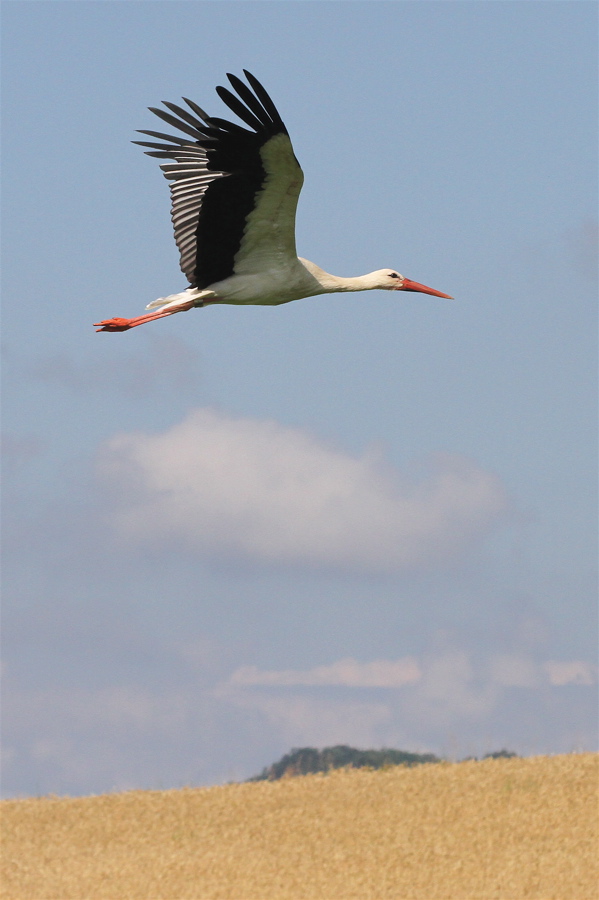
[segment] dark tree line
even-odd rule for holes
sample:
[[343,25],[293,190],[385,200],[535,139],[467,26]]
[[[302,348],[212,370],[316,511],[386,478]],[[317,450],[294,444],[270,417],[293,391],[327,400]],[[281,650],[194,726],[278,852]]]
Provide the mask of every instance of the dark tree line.
[[375,769],[399,765],[412,766],[424,763],[440,762],[439,758],[432,754],[417,754],[392,749],[370,750],[360,750],[344,745],[340,745],[320,750],[308,747],[304,748],[296,748],[284,756],[277,762],[264,769],[261,774],[253,777],[249,781],[276,780],[284,776],[301,775],[328,771],[343,767],[351,767],[355,768],[368,767]]
[[[325,772],[343,767],[380,769],[389,766],[413,766],[428,763],[436,763],[444,761],[433,754],[420,754],[392,749],[370,750],[360,750],[344,745],[338,745],[320,750],[309,747],[293,749],[277,762],[263,769],[260,774],[248,779],[248,781],[278,780],[283,777],[297,776]],[[509,758],[518,755],[510,751],[505,749],[487,754],[482,758]]]

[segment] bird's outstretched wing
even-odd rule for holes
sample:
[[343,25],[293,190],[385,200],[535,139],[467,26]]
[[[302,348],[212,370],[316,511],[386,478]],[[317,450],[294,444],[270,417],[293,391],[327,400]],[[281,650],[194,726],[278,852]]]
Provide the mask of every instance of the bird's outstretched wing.
[[304,175],[294,155],[287,131],[270,97],[257,79],[244,69],[250,87],[234,75],[227,76],[238,96],[222,86],[216,89],[222,100],[252,131],[220,118],[210,117],[194,102],[183,98],[192,113],[172,103],[163,101],[168,110],[150,108],[156,115],[189,137],[182,138],[151,131],[140,132],[168,143],[133,142],[151,148],[147,155],[175,161],[161,164],[165,177],[170,180],[173,225],[182,270],[193,286],[204,288],[235,273],[256,274],[274,266],[284,266],[289,257],[295,259],[295,213]]

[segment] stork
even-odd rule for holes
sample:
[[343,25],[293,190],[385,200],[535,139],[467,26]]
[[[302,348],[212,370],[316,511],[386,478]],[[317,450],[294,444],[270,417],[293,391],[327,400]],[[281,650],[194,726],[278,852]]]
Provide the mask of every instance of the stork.
[[252,74],[244,70],[248,84],[230,73],[227,77],[237,96],[222,86],[215,88],[221,99],[249,128],[206,114],[194,101],[182,98],[191,111],[163,100],[166,110],[149,107],[155,115],[184,134],[183,138],[152,131],[139,132],[160,142],[134,141],[150,156],[173,161],[159,165],[170,182],[172,222],[182,270],[190,284],[184,291],[154,300],[145,309],[157,310],[131,319],[117,317],[94,324],[98,331],[124,331],[162,317],[215,303],[242,305],[276,305],[324,293],[380,289],[414,291],[452,300],[448,295],[402,276],[394,269],[381,269],[359,277],[341,277],[329,274],[310,261],[296,256],[295,221],[297,203],[303,182],[303,172],[295,156],[286,127],[266,90]]

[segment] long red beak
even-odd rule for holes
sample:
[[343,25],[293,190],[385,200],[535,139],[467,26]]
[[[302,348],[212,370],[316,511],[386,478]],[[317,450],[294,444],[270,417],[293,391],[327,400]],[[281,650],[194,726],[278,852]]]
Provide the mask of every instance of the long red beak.
[[420,292],[439,297],[447,299],[454,299],[453,297],[437,290],[405,278],[402,286],[397,288],[399,290],[403,290],[415,292]]

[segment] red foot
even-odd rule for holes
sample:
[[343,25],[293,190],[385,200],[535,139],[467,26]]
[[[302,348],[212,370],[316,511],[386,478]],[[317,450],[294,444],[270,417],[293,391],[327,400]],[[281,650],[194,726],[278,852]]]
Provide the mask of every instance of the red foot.
[[97,331],[122,331],[130,329],[130,320],[123,318],[115,317],[98,323],[94,323],[94,327],[96,327]]
[[119,331],[124,331],[143,324],[150,321],[173,314],[170,312],[157,312],[129,319],[119,317],[115,317],[108,320],[104,320],[99,323],[93,323],[96,328],[97,332],[104,331],[114,332]]

